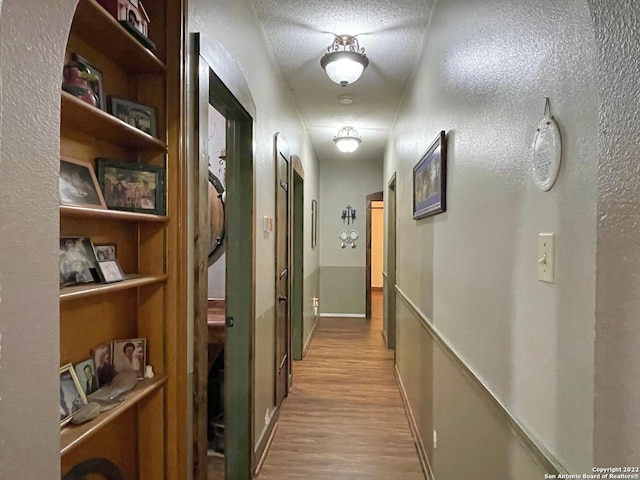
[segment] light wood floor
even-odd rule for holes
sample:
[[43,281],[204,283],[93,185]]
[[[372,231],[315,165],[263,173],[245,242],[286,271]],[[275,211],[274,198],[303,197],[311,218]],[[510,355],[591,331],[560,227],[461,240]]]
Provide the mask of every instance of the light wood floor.
[[382,321],[381,317],[382,301],[380,292],[372,292],[372,308],[373,316],[371,320],[347,318],[333,319],[323,317],[304,361],[294,363],[294,385],[281,410],[276,434],[258,480],[396,480],[425,480],[423,475],[393,372],[393,352],[385,349],[381,335]]

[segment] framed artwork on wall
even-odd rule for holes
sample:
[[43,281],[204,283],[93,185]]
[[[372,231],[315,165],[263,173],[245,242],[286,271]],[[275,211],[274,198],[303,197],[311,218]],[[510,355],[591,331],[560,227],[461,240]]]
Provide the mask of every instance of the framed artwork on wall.
[[317,244],[318,226],[318,209],[316,200],[312,200],[311,203],[311,248],[315,248]]
[[446,211],[446,135],[445,131],[441,131],[433,142],[417,163],[413,168],[413,219],[419,219]]

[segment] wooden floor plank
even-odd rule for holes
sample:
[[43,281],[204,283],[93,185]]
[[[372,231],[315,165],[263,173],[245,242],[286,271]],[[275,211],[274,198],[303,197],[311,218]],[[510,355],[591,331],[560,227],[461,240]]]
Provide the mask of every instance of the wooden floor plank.
[[[393,352],[385,349],[380,332],[382,328],[382,293],[374,291],[372,295],[372,320],[348,318],[322,319],[304,361],[294,363],[294,386],[280,413],[278,429],[258,480],[378,480],[425,480],[420,465],[393,371]],[[224,478],[212,468],[209,480]]]

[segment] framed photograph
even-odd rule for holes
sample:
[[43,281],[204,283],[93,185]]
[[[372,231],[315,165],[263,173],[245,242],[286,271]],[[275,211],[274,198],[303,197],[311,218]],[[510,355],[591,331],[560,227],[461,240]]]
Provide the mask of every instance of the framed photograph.
[[118,260],[108,260],[104,261],[98,261],[99,272],[101,276],[101,280],[106,283],[111,283],[123,280],[124,279],[124,275],[117,261]]
[[96,256],[98,262],[110,260],[116,260],[117,248],[116,244],[94,244],[94,249]]
[[69,158],[60,158],[60,164],[59,187],[60,203],[63,205],[68,205],[99,208],[107,208],[94,171],[93,166],[89,163]]
[[413,219],[418,219],[446,211],[446,136],[445,131],[441,131],[431,145],[418,162],[413,169]]
[[144,213],[164,215],[165,211],[165,168],[151,165],[125,162],[102,158],[96,158],[99,184],[104,195],[106,206],[111,209],[123,210]]
[[137,372],[139,379],[143,379],[146,362],[146,339],[142,338],[136,338],[132,339],[116,340],[113,343],[113,353],[115,373],[119,373],[126,370],[133,370]]
[[318,208],[316,200],[312,200],[311,203],[311,248],[315,248],[317,244],[318,226]]
[[73,415],[85,405],[87,401],[80,385],[72,364],[70,363],[60,367],[60,402],[59,406],[60,416],[60,427],[69,422]]
[[98,379],[98,386],[104,386],[111,382],[115,374],[113,364],[113,345],[111,341],[106,343],[102,344],[95,347],[91,350],[92,356],[94,362],[96,374]]
[[93,358],[89,358],[79,363],[74,366],[75,372],[82,390],[86,397],[98,389],[99,385]]
[[123,121],[154,137],[157,135],[156,116],[156,108],[116,97],[109,96],[109,109],[111,114]]
[[106,111],[107,104],[104,92],[102,73],[92,64],[88,60],[75,53],[72,56],[72,61],[83,66],[92,78],[88,83],[97,99],[97,107]]
[[91,283],[98,281],[100,278],[97,271],[97,264],[91,240],[87,237],[60,237],[59,265],[60,285],[65,286],[76,284]]

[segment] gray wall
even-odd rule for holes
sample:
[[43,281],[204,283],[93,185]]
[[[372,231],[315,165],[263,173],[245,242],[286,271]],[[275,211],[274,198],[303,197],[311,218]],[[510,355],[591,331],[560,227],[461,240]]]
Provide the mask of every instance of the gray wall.
[[[256,312],[255,325],[256,345],[254,362],[255,368],[254,392],[255,396],[255,443],[259,442],[266,430],[265,413],[269,419],[274,410],[274,394],[273,379],[275,374],[274,337],[274,325],[275,233],[264,235],[262,223],[264,215],[275,219],[275,190],[274,135],[281,131],[289,142],[290,153],[299,155],[305,171],[305,199],[317,194],[317,169],[315,157],[292,97],[279,71],[272,60],[273,56],[268,43],[265,39],[251,2],[247,0],[231,2],[220,0],[190,0],[189,5],[189,32],[200,32],[224,45],[235,59],[244,76],[256,106],[254,142],[254,165],[256,203],[255,207],[256,231],[255,258]],[[305,271],[313,271],[317,264],[317,251],[305,255]],[[310,217],[310,201],[305,201],[305,219]],[[310,238],[304,244],[309,245]]]
[[58,174],[59,170],[60,80],[68,33],[76,1],[5,0],[0,3],[0,390],[0,478],[60,479],[58,402],[59,394],[59,292],[57,265],[59,226]]
[[[596,266],[596,207],[598,199],[598,95],[596,68],[598,60],[593,25],[585,0],[527,2],[487,0],[436,1],[419,66],[404,98],[385,157],[385,183],[397,170],[398,200],[398,285],[453,349],[523,427],[571,471],[589,472],[593,464],[594,341]],[[447,213],[415,222],[411,217],[411,169],[440,130],[449,132]],[[532,182],[530,156],[531,139],[544,110],[544,97],[550,97],[552,113],[559,124],[563,140],[563,161],[559,179],[551,192],[541,193]],[[438,391],[446,387],[442,376],[436,376],[431,387],[413,365],[430,361],[420,354],[431,340],[425,330],[418,348],[398,338],[398,366],[405,385],[415,382]],[[553,286],[537,281],[537,233],[556,232],[557,282]],[[454,403],[414,403],[414,409],[433,417],[434,423],[449,415]],[[456,436],[451,426],[438,433],[442,443]],[[435,478],[453,478],[436,462]],[[431,446],[431,432],[423,431],[423,442]],[[399,330],[406,329],[407,318],[399,318]]]
[[[319,241],[320,255],[320,313],[330,315],[344,314],[365,315],[366,222],[366,195],[382,190],[382,158],[373,158],[365,160],[351,160],[347,154],[342,154],[336,149],[336,156],[330,160],[323,159],[320,163]],[[338,234],[343,229],[348,231],[356,229],[361,237],[356,241],[356,248],[347,247],[343,249]],[[348,226],[341,218],[341,212],[348,205],[356,209],[356,219],[354,224]]]
[[594,462],[598,465],[637,465],[640,457],[640,359],[638,352],[640,333],[638,321],[640,314],[640,222],[640,177],[638,168],[640,128],[638,120],[638,81],[640,74],[640,60],[638,54],[638,41],[640,33],[640,3],[629,1],[589,0],[595,23],[599,62],[598,78],[600,85],[600,113],[598,189],[599,193],[597,212],[598,218],[597,293],[596,297],[595,398]]

